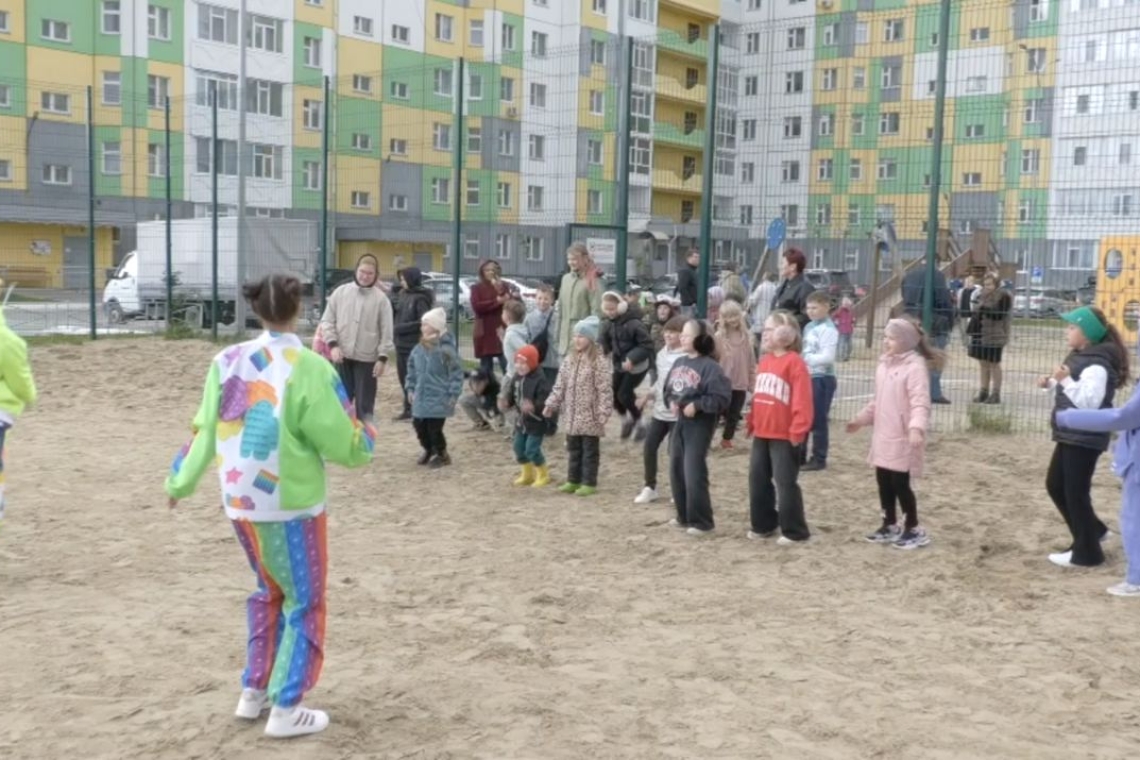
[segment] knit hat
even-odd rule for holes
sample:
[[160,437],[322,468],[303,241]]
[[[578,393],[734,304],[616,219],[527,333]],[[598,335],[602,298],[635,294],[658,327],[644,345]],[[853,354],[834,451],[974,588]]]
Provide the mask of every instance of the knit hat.
[[527,344],[517,351],[514,357],[516,361],[521,360],[525,362],[530,370],[536,369],[539,365],[539,357],[537,348],[531,344]]
[[886,335],[893,339],[900,349],[900,353],[905,353],[914,350],[921,340],[921,334],[918,327],[909,320],[896,318],[889,321],[885,329]]
[[422,324],[429,326],[437,332],[442,334],[447,332],[447,315],[445,310],[439,306],[430,310],[423,315],[421,319]]
[[1091,343],[1099,343],[1104,340],[1108,333],[1108,329],[1088,306],[1083,306],[1060,316],[1065,322],[1075,325],[1081,330]]
[[590,316],[576,323],[573,329],[573,334],[576,336],[580,335],[587,338],[594,343],[598,340],[601,323],[597,316]]

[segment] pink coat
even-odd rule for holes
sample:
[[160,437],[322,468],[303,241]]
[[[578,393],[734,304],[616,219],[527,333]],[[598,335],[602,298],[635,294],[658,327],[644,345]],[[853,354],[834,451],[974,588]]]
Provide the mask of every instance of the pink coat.
[[902,355],[883,355],[876,371],[874,398],[856,416],[854,421],[861,425],[873,425],[869,462],[874,466],[898,472],[908,472],[914,477],[919,477],[923,470],[925,446],[911,447],[909,440],[910,429],[927,430],[931,411],[929,383],[929,370],[926,360],[916,352],[912,351]]

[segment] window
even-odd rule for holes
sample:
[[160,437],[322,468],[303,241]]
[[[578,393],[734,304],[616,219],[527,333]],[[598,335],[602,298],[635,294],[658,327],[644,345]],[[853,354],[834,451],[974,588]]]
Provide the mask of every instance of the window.
[[532,32],[531,43],[531,52],[534,57],[546,57],[547,52],[548,34],[535,31],[536,32]]
[[589,165],[599,166],[603,165],[603,141],[592,139],[587,140],[587,156]]
[[847,221],[849,226],[859,226],[861,222],[861,207],[856,203],[849,203],[848,208]]
[[852,89],[861,90],[866,88],[866,67],[855,67],[852,71]]
[[41,23],[41,37],[47,40],[66,43],[70,42],[70,26],[67,22],[54,20],[44,19]]
[[825,91],[834,91],[837,87],[839,73],[837,68],[827,68],[822,70],[821,89]]
[[121,2],[118,0],[103,0],[102,5],[102,23],[101,30],[103,34],[112,35],[118,35],[121,30]]
[[965,135],[966,138],[980,138],[985,136],[985,129],[984,124],[970,124],[966,126]]
[[390,194],[388,208],[392,211],[407,211],[409,206],[408,201],[408,196],[400,194]]
[[463,254],[464,258],[475,259],[480,259],[480,240],[476,237],[468,237],[464,239]]
[[881,72],[881,88],[886,89],[897,88],[901,86],[902,82],[902,69],[900,64],[893,66],[884,66]]
[[201,4],[198,7],[198,38],[203,40],[229,44],[237,44],[238,22],[238,15],[236,10]]
[[503,102],[509,103],[514,101],[514,78],[502,77],[500,81],[500,100]]
[[484,47],[485,27],[483,19],[471,19],[469,22],[469,44],[473,47]]
[[880,115],[879,135],[895,135],[899,134],[900,128],[900,114],[897,112],[885,112]]
[[751,162],[743,162],[741,168],[741,182],[744,184],[750,184],[754,183],[755,175],[755,164]]
[[[105,105],[121,105],[121,72],[115,71],[104,71],[102,74],[102,103]],[[3,101],[0,101],[0,105],[6,105],[6,96]]]
[[682,156],[682,179],[687,180],[691,179],[696,174],[697,160],[694,156]]
[[792,72],[787,72],[785,76],[785,94],[802,93],[804,88],[804,73],[801,71],[794,71]]
[[432,131],[433,136],[432,141],[433,149],[440,151],[451,151],[451,125],[435,122]]
[[446,96],[450,97],[453,93],[453,73],[451,68],[445,69],[438,68],[434,70],[433,83],[433,90],[436,95]]
[[655,21],[655,0],[629,0],[629,15],[630,17],[646,21]]
[[762,0],[748,0],[747,9],[751,11],[760,10],[761,6]]
[[747,76],[745,79],[744,95],[749,97],[758,95],[758,76]]
[[[545,239],[537,236],[526,236],[523,240],[523,249],[525,261],[540,262],[544,260],[544,255]],[[601,213],[601,196],[599,191],[588,191],[587,196],[587,207],[588,213],[596,214]],[[592,211],[590,205],[591,193],[596,194],[597,211]]]
[[1075,109],[1077,114],[1088,114],[1090,110],[1091,95],[1086,94],[1077,95]]
[[1041,107],[1042,101],[1039,99],[1027,99],[1023,115],[1023,120],[1025,124],[1038,123],[1041,121]]
[[1019,202],[1018,213],[1018,223],[1027,223],[1033,220],[1033,205],[1031,201],[1023,200]]
[[970,29],[969,38],[971,42],[982,42],[990,40],[990,27],[978,27]]
[[693,219],[695,210],[695,203],[691,200],[683,200],[681,204],[681,219],[682,223],[687,223]]
[[969,187],[974,187],[982,185],[982,176],[980,172],[967,172],[962,174],[962,185]]
[[839,24],[833,24],[828,24],[823,27],[822,38],[822,44],[825,46],[833,46],[838,44],[839,40]]
[[1030,13],[1029,20],[1032,22],[1044,21],[1048,19],[1048,0],[1030,0]]
[[592,0],[592,11],[597,14],[602,15],[606,15],[607,11],[607,0]]
[[589,109],[591,114],[596,115],[604,115],[604,91],[591,90],[589,94]]
[[595,215],[603,213],[602,194],[600,190],[591,189],[587,191],[587,213]]
[[512,131],[503,129],[499,131],[498,140],[498,150],[500,156],[509,157],[515,155],[515,137]]
[[502,45],[504,51],[512,51],[516,50],[515,33],[515,27],[512,25],[504,23],[501,27]]
[[322,123],[322,118],[323,102],[317,100],[303,99],[303,124],[304,128],[312,130],[317,130],[321,129]]
[[147,173],[149,177],[161,178],[166,176],[166,161],[165,146],[160,143],[149,143],[147,147]]
[[746,53],[751,54],[757,54],[760,50],[760,34],[757,32],[751,32],[746,34]]
[[504,182],[499,182],[497,185],[497,203],[500,208],[509,209],[511,206],[511,195],[512,187],[510,183]]
[[372,148],[372,140],[371,135],[364,133],[353,133],[352,138],[352,149],[360,151],[370,151]]
[[435,13],[434,35],[436,40],[446,42],[453,42],[453,17],[445,14]]
[[465,201],[467,206],[478,206],[481,202],[481,183],[476,179],[468,179],[466,183]]
[[9,12],[5,10],[0,10],[0,33],[10,33],[10,29]]
[[147,79],[148,91],[148,107],[152,109],[163,109],[169,93],[169,78],[156,76],[152,75],[148,75]]
[[494,255],[496,259],[510,259],[512,254],[512,247],[513,239],[511,235],[502,233],[497,233],[495,240],[495,250]]
[[1122,143],[1119,147],[1119,155],[1118,157],[1120,165],[1131,165],[1132,146],[1131,143]]
[[822,202],[817,205],[816,210],[816,224],[822,226],[830,226],[831,222],[832,208],[831,204],[827,202]]
[[788,227],[794,227],[798,225],[798,215],[799,207],[796,203],[789,205],[782,205],[780,208],[780,215]]
[[530,103],[532,107],[545,108],[546,104],[547,85],[539,83],[531,83],[530,90]]
[[148,38],[157,40],[168,41],[171,39],[171,13],[170,9],[160,6],[154,5],[148,5]]
[[868,22],[857,22],[855,28],[855,43],[858,45],[869,43],[870,33],[870,28]]
[[1087,162],[1087,147],[1083,146],[1074,147],[1073,158],[1073,166],[1084,166]]
[[213,151],[211,147],[211,139],[207,137],[196,137],[195,141],[196,147],[196,171],[200,173],[211,173],[214,166],[213,161],[215,152],[218,160],[217,169],[219,175],[236,176],[238,172],[237,141],[233,140],[217,140]]
[[44,164],[42,171],[42,183],[52,185],[70,185],[72,181],[71,172],[71,167],[67,165],[53,164]]
[[794,182],[798,182],[800,178],[800,163],[797,161],[784,161],[782,164],[782,181],[786,183]]
[[834,134],[835,120],[835,113],[820,114],[817,130],[818,135],[822,137],[829,137]]
[[865,114],[856,113],[852,115],[852,135],[857,136],[861,136],[865,134]]
[[252,79],[247,81],[247,109],[252,113],[270,116],[279,117],[283,115],[283,83]]
[[939,44],[939,32],[932,32],[930,36],[930,40],[929,45],[933,48],[937,48]]
[[988,84],[988,78],[985,76],[972,76],[967,78],[965,90],[968,93],[980,93],[986,91]]
[[527,207],[529,211],[543,211],[544,187],[536,185],[529,185],[527,191]]
[[606,45],[603,41],[597,40],[590,40],[590,58],[591,64],[600,65],[605,65],[606,61]]
[[393,99],[406,100],[410,98],[408,83],[393,81],[391,83],[391,96]]
[[482,151],[482,127],[467,127],[467,150],[469,154],[480,154]]
[[353,75],[352,84],[353,91],[366,94],[371,94],[373,90],[372,77],[358,74]]
[[218,110],[237,110],[237,76],[213,72],[198,72],[196,79],[196,103],[201,106],[212,106],[216,100]]
[[898,178],[898,168],[897,161],[891,158],[879,159],[878,166],[878,180],[893,180]]
[[1134,207],[1133,195],[1129,193],[1125,194],[1118,194],[1113,196],[1111,211],[1114,216],[1132,216]]
[[281,20],[263,16],[251,15],[249,19],[250,28],[248,32],[249,47],[267,52],[278,53],[282,52],[283,38],[283,24]]
[[51,113],[68,115],[71,111],[70,106],[70,96],[62,93],[55,93],[44,91],[41,97],[41,109],[46,112]]
[[650,168],[650,155],[651,153],[650,142],[647,138],[632,138],[630,145],[630,162],[631,170],[637,174],[648,175]]
[[306,67],[321,68],[321,39],[310,37],[304,37],[303,45],[304,47],[304,63]]
[[374,27],[373,19],[361,16],[354,16],[353,23],[354,32],[359,35],[363,36],[372,37],[374,33],[373,31]]
[[316,7],[322,7],[324,3],[324,0],[305,0],[305,4]]
[[431,203],[439,205],[446,205],[450,203],[450,180],[447,178],[436,177],[431,180]]
[[410,27],[399,25],[392,25],[391,30],[391,37],[393,42],[404,44],[409,44],[410,38]]
[[1128,92],[1128,103],[1127,110],[1134,111],[1140,109],[1140,91],[1135,90]]
[[530,159],[540,161],[545,160],[545,136],[532,134],[528,140],[528,154]]
[[805,48],[806,34],[806,29],[802,27],[789,28],[787,34],[787,50],[799,50]]
[[863,178],[861,159],[851,159],[849,169],[849,177],[851,182],[860,182]]
[[281,180],[283,175],[283,148],[279,146],[253,143],[251,147],[252,161],[252,176],[257,178]]
[[1021,174],[1026,175],[1034,175],[1039,172],[1040,160],[1040,150],[1036,149],[1023,149],[1021,152]]
[[1027,51],[1027,69],[1029,73],[1041,73],[1045,71],[1046,65],[1046,50],[1043,48],[1032,48]]
[[407,142],[405,139],[391,138],[389,146],[389,153],[395,156],[407,156]]
[[802,117],[798,116],[784,117],[784,138],[799,138],[802,134]]
[[883,38],[885,42],[896,42],[904,39],[904,19],[890,19],[884,22],[884,34]]
[[834,164],[833,159],[827,158],[829,159],[820,159],[817,168],[817,179],[820,181],[831,181],[833,178]]
[[742,141],[753,141],[756,139],[757,131],[757,119],[746,119],[742,121]]
[[122,173],[122,149],[121,142],[117,141],[104,141],[102,144],[102,173],[106,175],[118,175]]
[[753,205],[742,205],[739,207],[740,217],[740,224],[743,226],[750,226],[753,222]]

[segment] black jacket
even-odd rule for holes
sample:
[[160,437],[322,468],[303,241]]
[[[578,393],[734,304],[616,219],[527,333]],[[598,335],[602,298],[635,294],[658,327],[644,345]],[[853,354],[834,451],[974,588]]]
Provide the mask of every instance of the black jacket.
[[809,295],[814,292],[815,288],[801,272],[795,277],[781,282],[772,303],[772,310],[783,310],[792,313],[796,318],[802,331],[810,320],[806,313],[806,302]]
[[690,265],[686,264],[686,266],[678,272],[676,292],[679,297],[682,306],[692,306],[696,304],[698,299],[698,269]]
[[[542,415],[546,400],[551,390],[550,383],[542,369],[536,369],[522,377],[513,374],[507,383],[506,396],[509,406],[519,411],[515,426],[516,431],[521,431],[528,435],[546,435],[549,431],[549,423]],[[521,404],[525,399],[532,402],[535,411],[529,413],[523,413]]]
[[[932,336],[948,336],[954,323],[954,304],[943,272],[935,270],[934,275],[934,286],[932,316]],[[921,321],[924,315],[926,284],[926,267],[917,265],[905,275],[901,286],[904,313],[916,318]]]
[[417,267],[409,267],[402,270],[402,275],[408,286],[399,293],[396,304],[396,312],[394,328],[394,344],[398,351],[409,353],[419,343],[421,334],[420,323],[423,315],[433,308],[435,300],[433,292],[422,285],[422,274]]
[[[1073,380],[1079,380],[1082,372],[1092,366],[1101,366],[1106,370],[1108,377],[1105,395],[1100,408],[1112,408],[1115,392],[1120,383],[1121,359],[1117,345],[1111,342],[1103,342],[1069,354],[1063,363],[1068,367]],[[1102,451],[1107,451],[1110,441],[1110,434],[1078,430],[1070,428],[1059,428],[1056,423],[1056,413],[1061,410],[1076,408],[1059,384],[1056,388],[1055,403],[1051,422],[1053,431],[1052,439],[1056,442]]]
[[640,309],[627,309],[612,319],[604,319],[600,342],[603,352],[611,355],[615,372],[624,371],[621,367],[622,363],[628,359],[634,366],[651,361],[654,355],[652,339],[641,316]]

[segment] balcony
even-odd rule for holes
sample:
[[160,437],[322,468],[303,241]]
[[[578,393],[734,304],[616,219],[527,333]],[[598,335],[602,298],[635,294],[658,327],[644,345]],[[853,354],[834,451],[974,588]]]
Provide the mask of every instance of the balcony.
[[671,192],[685,194],[701,195],[703,183],[703,175],[697,172],[687,179],[684,179],[682,174],[676,171],[668,169],[654,168],[652,174],[653,189],[657,192]]
[[681,128],[673,124],[655,121],[653,129],[654,140],[660,143],[686,147],[703,151],[705,143],[705,131],[701,129],[695,129],[687,133]]
[[664,50],[676,53],[691,58],[703,61],[708,59],[708,41],[704,39],[698,39],[690,43],[687,34],[668,29],[662,29],[658,32],[657,41],[659,50]]
[[698,104],[706,107],[708,100],[708,90],[705,84],[696,84],[689,86],[676,78],[658,74],[655,79],[656,98],[671,100],[691,104]]

